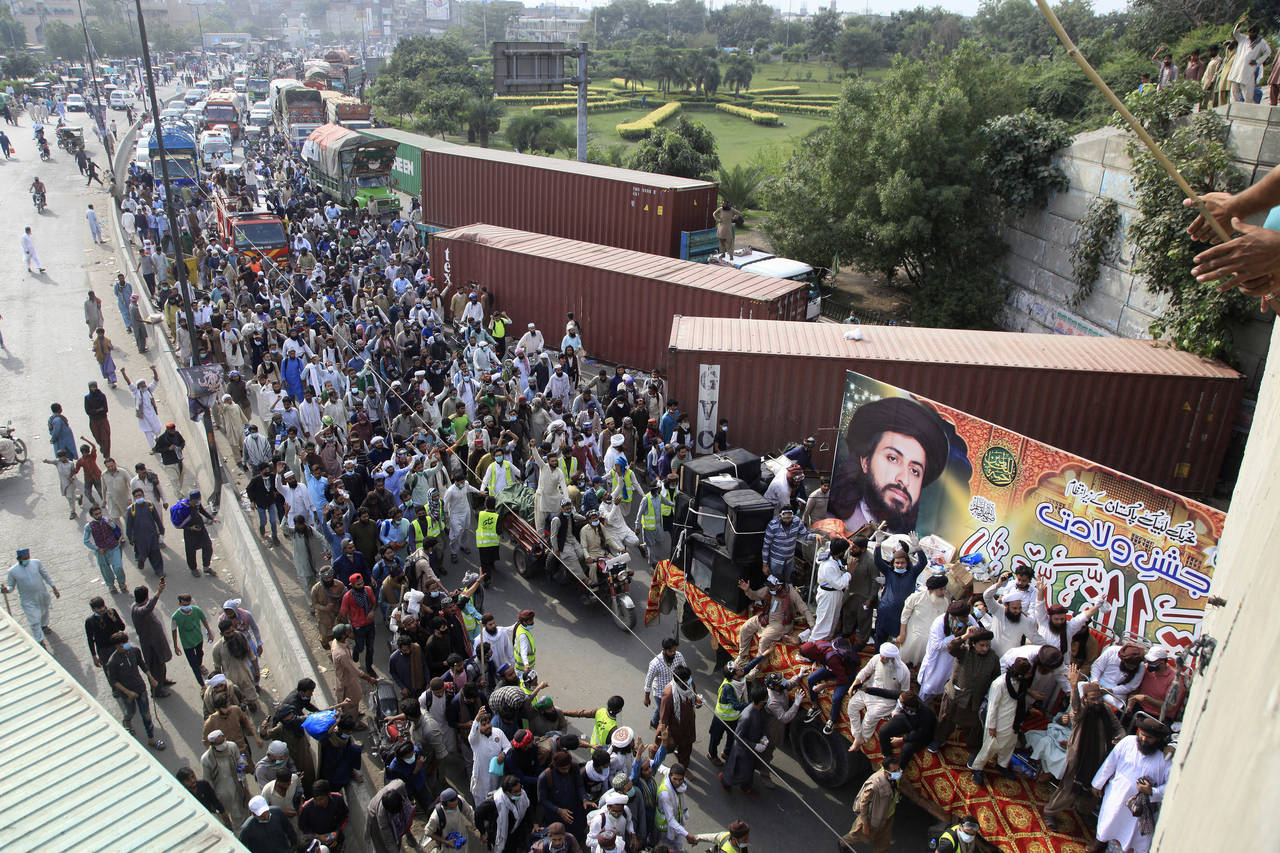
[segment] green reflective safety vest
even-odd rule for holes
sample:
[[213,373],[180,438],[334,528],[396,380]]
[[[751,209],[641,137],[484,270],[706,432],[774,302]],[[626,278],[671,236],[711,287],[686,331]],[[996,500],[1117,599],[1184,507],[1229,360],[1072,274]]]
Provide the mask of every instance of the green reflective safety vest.
[[712,848],[722,853],[740,853],[740,849],[733,842],[729,833],[727,832],[717,833],[712,843],[716,847]]
[[492,326],[492,334],[496,341],[505,337],[505,322],[499,319],[494,319]]
[[607,747],[611,736],[618,724],[616,719],[608,714],[607,708],[603,707],[596,710],[590,743],[591,747]]
[[655,502],[654,497],[651,493],[646,493],[642,500],[642,505],[640,521],[643,529],[647,531],[656,531],[659,526],[659,514],[660,510],[659,505],[660,501]]
[[943,831],[931,845],[931,849],[936,849],[938,843],[945,839],[950,842],[954,851],[960,851],[964,850],[966,846],[972,848],[973,844],[967,845],[959,838],[958,833],[960,824],[956,824]]
[[501,543],[497,530],[499,514],[493,511],[481,510],[478,514],[476,533],[476,548],[495,547]]
[[[671,787],[669,775],[664,775],[657,789],[656,798],[664,791],[675,794],[676,800],[674,811],[679,821],[683,823],[685,816],[683,793],[676,791]],[[655,820],[656,829],[663,835],[667,834],[668,822],[665,812],[660,807],[656,809]]]
[[663,488],[660,495],[661,509],[661,513],[664,518],[672,515],[674,510],[676,491]]
[[[536,660],[536,647],[532,633],[525,625],[517,624],[514,636],[514,654],[518,669],[526,670],[534,668]],[[520,639],[522,635],[528,638],[528,660],[521,660]]]
[[[639,490],[634,472],[630,469],[626,469],[625,474],[620,477],[615,470],[609,472],[608,479],[610,491],[617,494],[617,500],[624,501],[631,501]],[[620,484],[622,485],[622,492],[617,491]]]
[[732,686],[732,681],[728,679],[723,680],[717,693],[717,700],[714,710],[715,716],[726,722],[734,722],[738,720],[741,715],[741,710],[724,701],[725,688],[728,687],[733,696],[737,696],[736,691]]
[[473,637],[477,627],[481,623],[473,616],[472,616],[467,608],[459,608],[459,614],[469,637]]

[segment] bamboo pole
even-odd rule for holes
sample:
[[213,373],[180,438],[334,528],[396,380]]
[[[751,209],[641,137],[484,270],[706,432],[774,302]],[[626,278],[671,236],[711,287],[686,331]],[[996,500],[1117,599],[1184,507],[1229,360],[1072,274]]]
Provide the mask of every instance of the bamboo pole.
[[1174,164],[1122,101],[1083,56],[1046,0],[1036,0],[1037,6],[1067,50],[1068,54],[1117,111],[1145,146],[1188,198],[1192,200],[1200,213],[1224,243],[1232,238],[1209,210],[1207,205],[1179,172]]

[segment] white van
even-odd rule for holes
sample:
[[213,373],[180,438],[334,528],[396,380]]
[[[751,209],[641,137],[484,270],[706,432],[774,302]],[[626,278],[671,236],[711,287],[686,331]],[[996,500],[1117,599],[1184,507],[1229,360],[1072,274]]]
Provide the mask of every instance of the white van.
[[202,163],[205,168],[211,168],[221,163],[231,163],[233,159],[233,152],[231,140],[226,133],[212,130],[208,130],[199,135],[199,149]]
[[131,106],[135,106],[135,98],[132,92],[122,89],[117,89],[111,93],[109,100],[109,108],[115,110],[124,110]]

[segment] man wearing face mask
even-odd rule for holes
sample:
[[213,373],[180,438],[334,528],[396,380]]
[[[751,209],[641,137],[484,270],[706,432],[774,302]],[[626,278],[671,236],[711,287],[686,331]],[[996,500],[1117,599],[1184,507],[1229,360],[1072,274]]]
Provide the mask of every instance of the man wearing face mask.
[[914,755],[926,747],[935,737],[937,718],[930,707],[913,690],[905,690],[900,695],[893,715],[879,733],[881,747],[888,750],[890,755],[896,753],[902,767],[907,766]]
[[502,446],[495,446],[492,452],[492,463],[485,472],[481,485],[481,491],[486,494],[495,496],[520,479],[519,473],[507,456],[506,448]]
[[915,588],[917,578],[926,565],[926,558],[923,551],[917,549],[914,560],[906,548],[902,547],[894,552],[891,562],[884,562],[879,545],[872,549],[873,560],[883,579],[883,584],[880,590],[875,632],[875,642],[879,644],[897,636],[901,626],[901,615],[906,599]]
[[[920,696],[927,703],[942,693],[954,668],[955,660],[948,652],[950,640],[964,635],[968,628],[979,627],[966,600],[950,602],[943,614],[937,617],[930,628],[924,658],[919,670]],[[930,581],[942,580],[938,576]]]
[[897,803],[903,795],[935,814],[939,809],[923,799],[903,776],[902,768],[897,759],[890,757],[885,760],[880,769],[869,776],[860,788],[854,803],[855,820],[849,831],[840,839],[841,849],[854,852],[857,844],[871,844],[873,853],[888,853],[892,840],[892,832]]
[[1011,649],[1025,644],[1038,636],[1038,628],[1024,613],[1024,597],[1020,594],[1011,594],[1007,591],[1001,597],[999,583],[990,586],[983,594],[983,598],[987,612],[984,622],[993,635],[991,645],[998,657]]
[[220,729],[214,729],[205,734],[209,747],[200,758],[201,776],[211,785],[219,800],[228,811],[233,825],[241,825],[247,816],[246,802],[248,798],[244,783],[238,771],[241,755]]
[[[1137,734],[1123,738],[1112,750],[1092,780],[1093,794],[1102,799],[1097,825],[1096,840],[1089,853],[1102,853],[1114,839],[1123,850],[1135,853],[1146,853],[1150,847],[1153,833],[1140,831],[1146,819],[1155,820],[1149,810],[1162,799],[1171,769],[1171,762],[1163,752],[1170,734],[1169,728],[1152,718],[1146,718],[1139,724]],[[1139,817],[1126,805],[1138,794],[1138,811],[1147,813]]]
[[114,648],[104,667],[105,674],[123,714],[123,724],[127,732],[133,733],[132,722],[135,711],[141,716],[150,746],[159,751],[165,749],[166,744],[163,740],[156,738],[147,695],[147,681],[154,688],[159,684],[148,670],[140,651],[133,646],[125,632],[121,631],[111,636],[111,642]]
[[252,853],[281,853],[292,850],[297,841],[297,834],[292,823],[280,808],[271,806],[263,796],[256,796],[249,800],[248,806],[251,816],[244,821],[240,828],[237,836],[241,843]]
[[939,853],[996,853],[999,849],[981,837],[980,824],[976,817],[970,815],[964,817],[957,823],[940,834],[937,840],[935,850]]
[[735,820],[729,824],[726,832],[696,834],[696,840],[710,842],[713,853],[749,853],[750,828],[747,822],[740,820]]
[[[1160,716],[1164,719],[1176,719],[1186,695],[1185,684],[1181,683],[1179,667],[1171,661],[1168,649],[1162,646],[1154,646],[1145,653],[1145,671],[1135,693],[1128,698],[1128,712],[1132,713],[1139,708],[1152,716]],[[1165,701],[1175,683],[1180,684],[1176,700]]]
[[31,634],[42,647],[48,648],[45,643],[44,634],[52,632],[49,628],[51,601],[46,586],[52,591],[55,597],[60,598],[60,593],[41,561],[31,559],[29,549],[21,548],[16,551],[17,562],[9,569],[5,584],[0,584],[0,589],[5,595],[14,590],[18,592],[20,606],[27,621]]

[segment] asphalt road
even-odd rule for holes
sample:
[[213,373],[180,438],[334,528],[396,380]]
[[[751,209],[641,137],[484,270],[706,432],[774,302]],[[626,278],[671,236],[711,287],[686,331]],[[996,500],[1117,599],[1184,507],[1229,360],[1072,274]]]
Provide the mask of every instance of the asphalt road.
[[[56,658],[115,715],[116,707],[101,672],[94,668],[82,635],[89,597],[107,594],[91,553],[81,543],[81,532],[88,515],[69,521],[53,467],[38,461],[52,456],[45,425],[51,402],[60,401],[77,435],[89,435],[82,404],[87,382],[100,377],[82,315],[86,289],[97,288],[117,361],[134,377],[149,376],[148,359],[158,357],[155,346],[147,357],[137,353],[109,290],[117,269],[113,245],[93,246],[84,217],[86,204],[94,203],[105,223],[111,200],[96,184],[87,190],[72,158],[55,147],[53,163],[39,162],[25,115],[20,128],[6,128],[18,151],[14,159],[0,162],[0,186],[11,203],[0,211],[8,261],[0,270],[0,325],[7,348],[0,351],[0,396],[7,404],[0,420],[11,419],[30,449],[32,464],[0,473],[0,553],[26,546],[46,565],[63,594],[53,610],[51,649]],[[487,593],[485,608],[509,625],[518,610],[529,606],[537,611],[538,668],[558,706],[569,709],[594,708],[615,692],[627,698],[621,721],[651,739],[641,698],[644,670],[664,637],[674,631],[674,615],[626,634],[600,605],[581,604],[577,593],[542,577],[527,581],[513,574],[509,549],[504,548],[495,584]],[[779,787],[754,798],[722,791],[705,753],[711,702],[699,714],[700,732],[691,774],[691,827],[698,832],[716,831],[739,817],[753,824],[752,850],[834,849],[835,837],[849,828],[855,785],[829,792],[813,784],[790,754],[778,752],[774,759]],[[180,656],[168,665],[175,696],[157,701],[160,732],[171,746],[157,757],[169,768],[199,764],[201,724],[197,684]],[[166,615],[176,606],[176,593],[189,591],[214,622],[221,602],[230,595],[240,568],[215,556],[216,578],[193,579],[187,572],[178,539],[170,533],[164,555],[170,581],[163,604]],[[131,414],[132,402],[123,384],[114,392],[103,384],[111,405],[113,454],[127,470],[140,460],[157,467]],[[287,592],[290,610],[319,669],[328,670],[327,655],[321,654],[305,592],[297,584],[286,546],[268,550],[268,560]],[[932,819],[906,802],[899,807],[895,851],[924,851]],[[710,698],[719,681],[709,640],[681,644],[704,696]],[[185,415],[185,401],[160,399],[162,420],[177,421],[194,453],[204,444]],[[48,271],[40,276],[26,273],[18,240],[26,224],[32,225],[36,246]],[[49,208],[37,217],[25,188],[38,173],[49,187]],[[278,698],[293,686],[275,684],[270,675],[274,646],[266,637],[264,686]],[[635,552],[632,564],[641,568],[632,592],[641,610],[647,594],[645,562]],[[149,571],[145,579],[126,555],[125,566],[130,585],[155,582]],[[130,596],[118,595],[111,601],[129,623]],[[99,166],[107,159],[89,130],[85,136]],[[376,664],[385,673],[388,650],[382,630]],[[459,564],[445,580],[457,582],[466,566]],[[89,124],[84,114],[72,114],[72,123]]]

